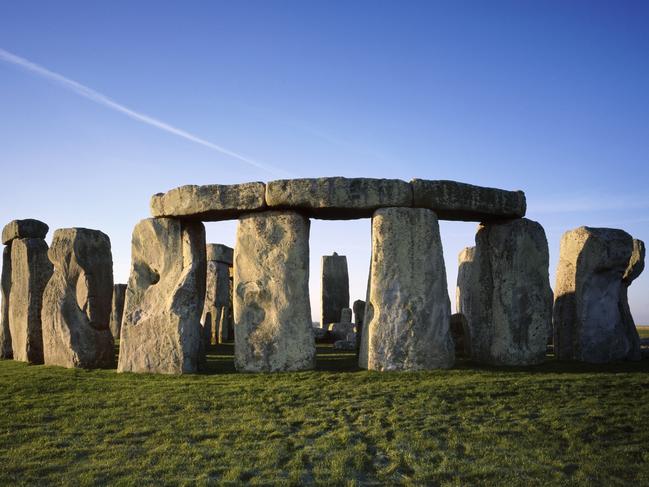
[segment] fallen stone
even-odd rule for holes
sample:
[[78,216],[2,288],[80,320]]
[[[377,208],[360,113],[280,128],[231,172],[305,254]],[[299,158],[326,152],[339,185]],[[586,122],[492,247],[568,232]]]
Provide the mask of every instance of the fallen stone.
[[355,341],[343,340],[338,340],[334,342],[333,346],[334,350],[343,351],[355,351],[356,349],[356,343]]
[[2,243],[6,245],[15,239],[31,238],[44,239],[46,236],[49,229],[48,225],[38,220],[32,219],[26,219],[22,220],[13,220],[4,227],[2,233]]
[[364,315],[365,305],[365,301],[361,300],[358,300],[354,301],[353,306],[354,320],[355,324],[362,324]]
[[392,179],[351,178],[337,177],[296,179],[288,179],[269,182],[266,187],[266,203],[270,208],[298,210],[311,218],[328,219],[342,219],[369,218],[377,208],[399,206],[412,207],[412,191],[409,184],[404,181]]
[[242,214],[265,209],[264,195],[266,186],[260,182],[247,183],[228,185],[206,185],[200,186],[192,185],[182,186],[171,190],[166,193],[159,193],[154,195],[151,200],[151,212],[153,217],[181,217],[188,219],[207,221],[217,221],[237,218]]
[[3,249],[3,260],[1,280],[0,313],[0,358],[5,359],[10,359],[13,357],[9,319],[9,298],[11,286],[11,246],[10,243]]
[[119,339],[120,337],[121,327],[123,315],[125,296],[127,288],[127,284],[115,284],[113,287],[110,321],[110,329],[114,339]]
[[431,209],[437,214],[439,219],[448,220],[475,221],[485,221],[523,217],[526,212],[526,201],[525,194],[521,191],[509,191],[472,185],[453,181],[413,179],[411,183],[413,191],[413,206]]
[[561,240],[559,264],[557,270],[554,309],[554,347],[557,358],[561,360],[574,360],[595,363],[605,363],[622,360],[640,360],[640,348],[637,330],[630,326],[626,289],[640,269],[640,243],[636,245],[637,257],[634,257],[634,240],[628,233],[617,229],[581,227],[565,233]]
[[47,255],[48,247],[44,239],[40,238],[18,238],[11,241],[11,289],[9,299],[9,325],[12,342],[13,356],[14,360],[39,364],[43,363],[43,347],[41,313],[43,291],[52,274],[53,269]]
[[207,244],[206,251],[207,257],[207,261],[213,261],[223,263],[232,266],[233,262],[233,250],[232,248],[222,244]]
[[308,285],[309,265],[309,219],[294,212],[269,211],[261,213],[245,215],[239,219],[234,256],[234,294],[235,348],[235,365],[237,370],[247,372],[268,372],[312,369],[315,365],[315,345],[312,327]]
[[196,372],[200,361],[201,331],[200,320],[204,302],[206,275],[205,229],[202,223],[188,222],[170,218],[152,218],[140,221],[134,229],[132,241],[132,264],[125,304],[121,334],[118,372],[139,372],[176,374]]
[[321,323],[327,324],[341,321],[341,313],[343,308],[348,308],[349,304],[349,283],[347,261],[345,256],[340,256],[335,252],[330,256],[322,256],[321,261]]
[[48,255],[54,267],[54,271],[44,291],[41,317],[42,321],[44,361],[46,365],[54,365],[72,368],[106,368],[114,366],[114,342],[110,327],[110,319],[113,284],[112,257],[109,237],[100,231],[81,228],[56,229]]
[[354,324],[350,322],[341,322],[337,323],[331,323],[329,326],[329,331],[334,340],[345,340],[350,332],[354,332]]
[[391,370],[417,370],[452,367],[454,361],[454,347],[449,328],[450,316],[450,303],[448,295],[442,248],[437,217],[432,211],[425,209],[401,208],[388,208],[375,211],[372,221],[372,253],[368,294],[359,359],[359,366],[366,369],[386,371]]
[[[536,222],[526,219],[519,219],[481,224],[476,236],[476,248],[465,252],[464,267],[459,274],[458,282],[460,307],[457,311],[466,317],[471,341],[471,357],[475,362],[493,365],[514,366],[538,364],[545,360],[547,343],[552,324],[552,291],[549,284],[549,256],[547,240],[543,228]],[[473,261],[469,260],[473,252]]]

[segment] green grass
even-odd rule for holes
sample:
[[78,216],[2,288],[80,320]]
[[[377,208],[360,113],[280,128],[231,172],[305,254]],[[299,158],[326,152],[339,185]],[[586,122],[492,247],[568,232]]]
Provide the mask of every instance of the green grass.
[[643,326],[637,326],[637,329],[640,336],[640,338],[649,338],[649,325],[645,325]]
[[234,373],[230,346],[212,349],[207,374],[176,377],[62,369],[0,361],[0,485],[32,484],[195,485],[252,483],[262,485],[548,485],[649,485],[649,361],[604,366],[552,363],[525,369],[481,368],[461,361],[454,370],[419,373],[374,373],[356,370],[353,355],[334,353],[330,347],[320,347],[317,372],[247,375]]

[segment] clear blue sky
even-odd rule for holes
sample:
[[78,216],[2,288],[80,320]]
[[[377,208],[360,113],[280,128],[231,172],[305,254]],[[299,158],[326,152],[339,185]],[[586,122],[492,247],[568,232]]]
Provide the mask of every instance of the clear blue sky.
[[[340,175],[377,177],[447,179],[526,191],[530,218],[543,223],[550,243],[552,285],[562,232],[582,225],[618,227],[649,243],[649,2],[636,1],[491,2],[268,1],[250,2],[21,1],[0,3],[0,48],[109,97],[112,101],[274,169],[269,171],[124,114],[87,92],[86,97],[47,76],[0,59],[0,221],[29,217],[41,218],[54,228],[80,226],[104,230],[112,239],[116,281],[126,282],[130,270],[130,232],[138,220],[147,217],[150,195],[179,185],[271,180],[284,173],[299,177]],[[311,238],[311,294],[314,318],[319,315],[319,256],[336,251],[349,257],[352,299],[363,298],[369,260],[369,219],[349,222],[313,222]],[[475,223],[443,223],[442,234],[452,301],[459,251],[473,242]],[[638,323],[649,323],[649,270],[630,289],[631,306]],[[234,223],[207,224],[209,241],[234,243]]]

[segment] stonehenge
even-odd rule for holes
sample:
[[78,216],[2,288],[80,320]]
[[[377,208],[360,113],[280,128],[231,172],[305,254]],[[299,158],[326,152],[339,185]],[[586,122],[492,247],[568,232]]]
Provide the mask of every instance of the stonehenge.
[[43,364],[43,346],[41,312],[43,291],[52,273],[52,265],[47,257],[48,246],[44,239],[49,227],[39,220],[14,220],[4,227],[2,234],[3,243],[10,247],[11,279],[8,302],[8,317],[13,359],[36,364]]
[[359,366],[366,369],[383,371],[404,370],[420,370],[451,367],[454,362],[454,348],[450,332],[450,302],[448,294],[442,248],[437,217],[433,211],[427,209],[405,208],[385,208],[376,211],[372,219],[372,252],[367,300],[359,360]]
[[176,374],[196,372],[198,368],[201,334],[200,318],[203,308],[206,274],[205,230],[202,223],[169,218],[149,218],[139,222],[133,230],[131,275],[128,282],[122,322],[118,367],[118,372],[134,372]]
[[315,343],[312,327],[308,285],[309,267],[309,241],[310,221],[305,217],[292,211],[269,211],[240,217],[237,229],[233,270],[234,275],[233,294],[235,329],[235,367],[242,372],[268,372],[306,370],[315,367]]
[[232,325],[232,304],[231,271],[233,263],[233,249],[221,244],[208,244],[206,253],[207,257],[207,272],[205,302],[201,321],[203,326],[206,343],[223,343],[231,339]]
[[552,328],[552,292],[549,282],[549,252],[544,230],[537,222],[523,218],[481,224],[476,235],[476,248],[463,250],[459,256],[460,266],[457,287],[458,310],[466,319],[470,343],[471,358],[478,363],[509,366],[538,364],[545,360],[547,344]]
[[114,342],[110,327],[110,320],[113,283],[112,253],[109,237],[100,231],[81,228],[56,229],[47,255],[54,267],[54,271],[43,293],[42,318],[44,364],[67,367],[92,368],[108,368],[114,365]]
[[120,339],[120,334],[124,308],[124,304],[127,285],[125,284],[114,284],[113,289],[112,296],[110,320],[110,327],[111,333],[114,339]]
[[328,324],[352,320],[343,320],[341,317],[342,310],[349,307],[349,282],[347,260],[345,256],[340,256],[335,252],[330,256],[322,256],[321,261],[321,327],[327,329]]
[[[77,228],[56,230],[50,249],[45,241],[49,226],[33,219],[11,221],[2,229],[3,255],[0,302],[0,358],[52,365],[88,368],[115,366],[114,339],[119,339],[118,372],[181,374],[198,372],[207,345],[234,340],[234,365],[239,372],[275,372],[308,370],[315,367],[315,339],[333,341],[334,350],[357,351],[359,367],[380,372],[452,368],[457,355],[491,366],[530,366],[545,361],[547,340],[552,337],[555,358],[598,363],[640,359],[640,342],[628,302],[628,288],[644,269],[645,245],[622,230],[582,227],[565,233],[562,239],[554,294],[550,287],[548,245],[542,225],[525,218],[527,207],[524,193],[441,180],[411,180],[329,177],[232,184],[188,185],[153,195],[150,205],[152,217],[139,222],[133,230],[129,284],[113,284],[110,239],[100,231]],[[308,283],[310,219],[351,219],[372,218],[371,259],[365,301],[355,300],[351,309],[347,257],[336,254],[321,257],[321,328],[312,322]],[[451,314],[438,220],[478,221],[475,245],[460,252],[456,299],[457,314]],[[238,219],[235,247],[206,243],[203,222]]]
[[561,240],[559,261],[556,278],[554,309],[554,348],[556,357],[561,360],[573,360],[594,363],[605,363],[613,361],[640,359],[640,346],[639,337],[628,308],[627,288],[642,271],[644,266],[644,243],[635,240],[627,233],[619,229],[581,227],[564,233]]

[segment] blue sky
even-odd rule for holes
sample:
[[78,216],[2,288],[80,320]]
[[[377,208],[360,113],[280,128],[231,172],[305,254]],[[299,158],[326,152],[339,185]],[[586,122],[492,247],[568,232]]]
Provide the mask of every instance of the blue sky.
[[[85,86],[123,106],[237,154],[239,158],[134,119],[35,72],[0,59],[0,221],[29,217],[40,218],[54,228],[81,226],[99,229],[111,236],[116,282],[127,282],[130,263],[130,236],[133,226],[147,215],[150,195],[179,185],[271,180],[286,174],[296,177],[333,176],[448,179],[527,192],[529,217],[545,226],[550,248],[552,286],[562,232],[582,225],[618,227],[649,243],[649,3],[638,1],[387,2],[373,1],[145,2],[44,2],[23,1],[0,3],[0,48]],[[336,251],[349,257],[352,300],[364,297],[369,259],[369,219],[349,222],[311,222],[311,295],[314,318],[319,315],[319,256]],[[459,250],[473,243],[475,223],[443,223],[441,227],[452,301]],[[628,290],[636,322],[649,324],[649,278],[645,273]],[[235,223],[207,224],[209,241],[233,244]]]

